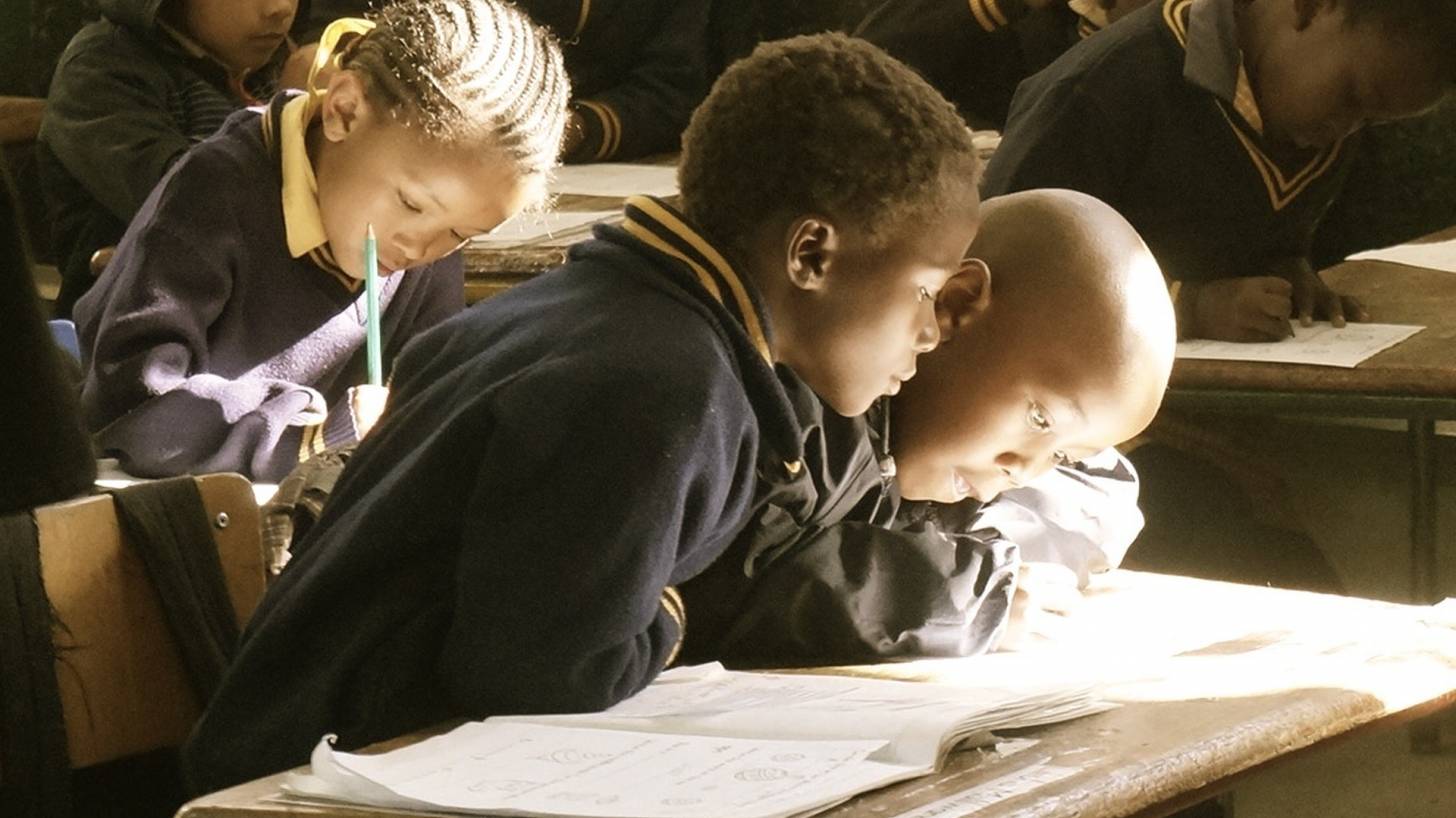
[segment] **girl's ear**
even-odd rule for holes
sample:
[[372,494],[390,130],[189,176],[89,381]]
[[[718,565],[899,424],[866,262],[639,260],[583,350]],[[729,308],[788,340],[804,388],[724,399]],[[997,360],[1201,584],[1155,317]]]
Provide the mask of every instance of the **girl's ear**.
[[820,290],[825,284],[827,272],[832,264],[839,244],[837,231],[833,224],[826,220],[815,216],[807,216],[796,220],[790,225],[785,249],[786,272],[790,283],[795,289],[806,291]]
[[965,259],[958,273],[947,281],[937,298],[936,312],[943,343],[950,340],[983,316],[991,304],[991,272],[987,264],[979,259]]
[[356,131],[372,113],[362,79],[356,72],[345,70],[332,72],[320,108],[321,122],[324,135],[329,141],[340,142]]

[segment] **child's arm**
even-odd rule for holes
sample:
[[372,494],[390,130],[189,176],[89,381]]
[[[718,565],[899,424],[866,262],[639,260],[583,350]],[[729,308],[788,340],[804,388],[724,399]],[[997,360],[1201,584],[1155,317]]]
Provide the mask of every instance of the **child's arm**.
[[889,0],[868,14],[854,34],[873,43],[913,68],[951,99],[959,98],[958,89],[978,82],[982,69],[981,56],[987,42],[1032,11],[1047,5],[1047,0]]
[[311,387],[270,376],[263,367],[230,376],[218,375],[211,357],[210,331],[231,295],[233,282],[225,239],[213,248],[155,225],[132,231],[119,248],[111,269],[77,317],[88,369],[81,401],[102,450],[116,454],[127,471],[143,477],[234,470],[261,481],[277,481],[299,460],[304,426],[321,423],[326,444],[341,445],[358,438],[348,401],[327,408],[321,395]]
[[585,98],[574,98],[572,105],[575,134],[568,134],[567,161],[584,162],[633,159],[655,153],[678,150],[680,137],[690,115],[707,91],[707,0],[682,0],[671,5],[673,10],[658,22],[655,35],[639,54],[632,70],[620,84]]
[[1107,449],[1080,462],[1055,469],[1023,487],[1004,492],[990,503],[980,507],[965,526],[980,531],[990,529],[1020,548],[1023,559],[1030,563],[1058,563],[1076,573],[1080,587],[1085,587],[1091,575],[1116,568],[1145,523],[1138,506],[1139,480],[1133,465],[1115,449]]
[[76,180],[122,223],[128,223],[165,172],[191,145],[187,135],[181,132],[168,110],[168,90],[162,81],[162,71],[145,69],[152,56],[142,52],[126,55],[99,49],[87,49],[71,55],[58,68],[42,123],[41,139]]
[[765,667],[863,663],[896,657],[977,655],[994,648],[1006,626],[1021,559],[1015,544],[993,536],[944,533],[934,525],[922,523],[898,530],[860,522],[843,522],[815,533],[787,555],[759,569],[751,581],[751,591],[733,614],[731,623],[713,644],[694,645],[694,656],[744,666]]
[[[489,438],[463,516],[452,618],[439,659],[439,675],[459,712],[480,715],[517,712],[575,712],[607,707],[644,687],[674,658],[693,612],[684,609],[675,588],[714,559],[742,523],[752,492],[753,469],[741,460],[752,456],[754,433],[748,407],[737,382],[672,371],[673,356],[658,356],[654,372],[630,371],[604,360],[584,368],[580,362],[549,361],[534,367],[488,406],[489,421],[479,432]],[[407,414],[394,414],[385,435],[409,422]],[[645,350],[616,350],[622,360],[644,359]],[[414,388],[403,379],[396,387],[402,394]],[[411,370],[407,352],[400,372]]]

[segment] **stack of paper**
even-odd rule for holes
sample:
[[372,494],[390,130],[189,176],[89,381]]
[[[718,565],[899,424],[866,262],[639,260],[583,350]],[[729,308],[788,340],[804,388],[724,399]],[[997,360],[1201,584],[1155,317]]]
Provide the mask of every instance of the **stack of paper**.
[[951,747],[989,740],[991,730],[1046,724],[1109,709],[1085,685],[1027,689],[974,688],[835,676],[734,673],[713,665],[668,672],[639,695],[601,714],[491,718],[386,754],[366,756],[335,752],[326,740],[315,749],[310,774],[292,776],[285,788],[292,796],[398,809],[435,810],[514,816],[578,816],[596,818],[786,818],[822,809],[865,791],[934,771]]
[[677,171],[675,165],[609,163],[569,165],[556,169],[549,191],[557,195],[574,195],[617,198],[625,198],[633,195],[672,196],[677,194]]
[[469,243],[473,249],[498,249],[529,246],[567,246],[590,237],[592,226],[599,223],[615,223],[621,220],[622,210],[602,211],[555,211],[523,213],[503,223],[490,233],[475,237]]
[[1417,267],[1448,272],[1456,272],[1456,238],[1420,240],[1400,245],[1362,252],[1349,256],[1349,260],[1368,260],[1392,262]]

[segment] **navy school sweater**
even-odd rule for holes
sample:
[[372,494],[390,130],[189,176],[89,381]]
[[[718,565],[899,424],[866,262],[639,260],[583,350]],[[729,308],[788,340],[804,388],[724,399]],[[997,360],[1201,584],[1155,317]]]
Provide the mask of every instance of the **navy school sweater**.
[[887,0],[866,17],[854,34],[874,43],[916,70],[947,97],[974,128],[1003,129],[1014,92],[1021,81],[1050,63],[1082,38],[1099,29],[1060,1],[1043,10],[1035,10],[1018,0]]
[[400,358],[385,418],[351,458],[323,514],[252,618],[237,659],[183,751],[190,787],[205,791],[306,762],[311,748],[330,731],[349,749],[450,719],[515,713],[588,711],[606,707],[641,689],[671,661],[683,638],[684,609],[674,587],[700,572],[732,541],[750,517],[758,475],[802,469],[799,434],[792,407],[769,361],[765,319],[750,287],[679,215],[653,199],[631,199],[624,228],[598,227],[596,240],[575,246],[566,265],[479,305],[417,339]]
[[[364,288],[350,286],[318,251],[294,259],[287,248],[278,138],[265,138],[289,97],[279,96],[265,116],[253,109],[237,113],[218,134],[191,150],[155,189],[126,233],[108,270],[76,308],[76,319],[86,368],[81,410],[102,452],[118,457],[124,470],[143,477],[234,470],[260,481],[277,481],[308,452],[355,439],[346,397],[348,386],[366,382]],[[384,278],[381,295],[385,367],[411,337],[462,309],[463,281],[459,255]]]
[[1046,187],[1070,188],[1094,195],[1113,206],[1136,227],[1171,280],[1200,280],[1266,274],[1272,259],[1307,256],[1315,227],[1342,184],[1353,138],[1318,151],[1289,148],[1267,140],[1257,127],[1260,117],[1251,94],[1239,79],[1241,61],[1233,19],[1235,0],[1162,0],[1139,9],[1095,37],[1088,38],[1018,88],[1002,142],[987,167],[981,191],[988,197],[1021,190]]

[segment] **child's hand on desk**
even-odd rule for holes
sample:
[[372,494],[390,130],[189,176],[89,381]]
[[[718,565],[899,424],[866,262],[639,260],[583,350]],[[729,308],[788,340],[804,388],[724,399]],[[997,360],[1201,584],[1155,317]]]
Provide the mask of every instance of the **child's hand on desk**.
[[1334,327],[1343,327],[1347,320],[1367,323],[1370,319],[1368,312],[1356,298],[1335,293],[1311,267],[1306,259],[1291,259],[1276,265],[1275,272],[1292,284],[1294,314],[1306,328],[1315,320],[1329,320]]
[[350,409],[358,439],[362,440],[376,424],[383,413],[388,396],[388,387],[363,384],[348,388],[348,397]]
[[1069,630],[1067,616],[1081,603],[1077,574],[1062,564],[1047,562],[1023,562],[1019,567],[1016,587],[1006,629],[994,650],[1019,651],[1034,647],[1039,643],[1057,640]]
[[1185,284],[1179,297],[1183,305],[1179,317],[1181,322],[1180,335],[1184,337],[1241,342],[1279,341],[1293,334],[1289,322],[1293,305],[1293,285],[1284,278],[1275,276],[1218,279],[1206,282]]

